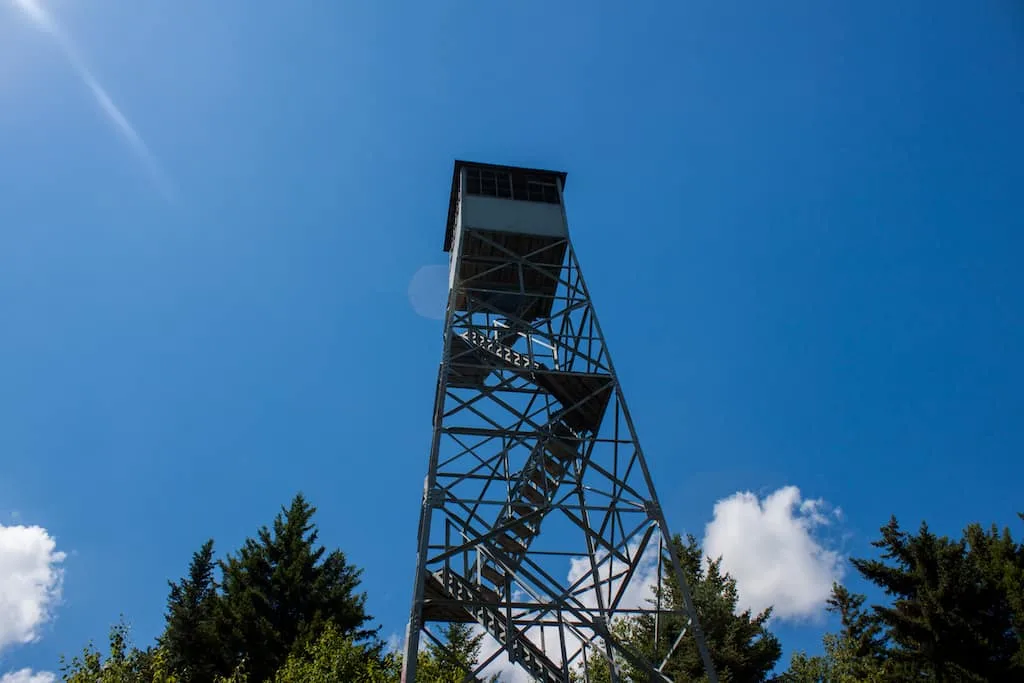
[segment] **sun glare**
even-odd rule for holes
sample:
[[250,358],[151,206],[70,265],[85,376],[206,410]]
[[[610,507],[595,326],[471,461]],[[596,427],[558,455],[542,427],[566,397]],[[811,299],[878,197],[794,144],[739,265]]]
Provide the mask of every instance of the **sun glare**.
[[13,6],[20,10],[38,30],[50,36],[79,77],[110,124],[116,129],[147,169],[162,193],[170,200],[174,193],[172,187],[157,161],[140,135],[80,54],[76,45],[68,33],[63,30],[51,13],[36,0],[11,0]]

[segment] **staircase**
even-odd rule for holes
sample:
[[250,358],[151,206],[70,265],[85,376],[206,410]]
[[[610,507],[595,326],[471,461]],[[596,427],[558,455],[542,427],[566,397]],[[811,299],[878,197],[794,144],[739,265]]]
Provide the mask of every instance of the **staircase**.
[[[540,531],[540,522],[561,486],[579,449],[579,435],[557,415],[544,428],[495,524],[500,525],[511,524],[511,528],[493,538],[508,566],[513,570],[518,567],[531,542]],[[527,355],[513,349],[507,344],[519,335],[505,323],[499,323],[499,330],[491,337],[473,328],[458,335],[460,347],[474,352],[480,367],[486,368],[488,373],[496,367],[523,374],[565,405],[571,398],[557,395],[566,393],[547,368]],[[503,594],[508,584],[505,569],[484,555],[479,577],[489,583],[499,594]],[[558,373],[566,377],[572,373]],[[474,376],[481,376],[478,369]]]
[[[510,660],[524,667],[536,680],[546,683],[566,682],[567,675],[563,668],[551,661],[539,647],[519,632],[508,634],[510,626],[503,611],[494,605],[510,597],[511,575],[521,564],[534,538],[539,534],[541,522],[570,473],[571,464],[579,455],[583,433],[597,433],[610,395],[607,376],[553,371],[510,346],[518,334],[506,328],[490,336],[474,328],[452,337],[454,350],[448,385],[458,387],[482,387],[487,376],[495,370],[512,371],[525,377],[556,400],[561,407],[543,428],[494,525],[506,528],[477,549],[472,576],[463,576],[447,567],[434,573],[432,577],[444,600],[462,603],[465,611],[489,633],[508,648]],[[450,618],[461,620],[466,617],[450,614]]]
[[511,661],[520,665],[537,681],[544,683],[562,683],[568,679],[562,667],[551,661],[533,642],[517,631],[509,638],[508,627],[515,631],[515,627],[509,624],[500,610],[486,603],[487,599],[481,592],[479,588],[455,572],[441,571],[434,575],[442,582],[447,593],[454,599],[467,603],[465,609],[469,611],[483,628],[500,643],[506,644],[510,648],[509,657]]
[[[533,539],[540,532],[540,523],[569,472],[570,465],[578,453],[579,441],[577,435],[559,421],[554,421],[548,429],[549,434],[540,439],[532,451],[496,521],[496,525],[509,525],[507,529],[494,537],[496,544],[502,551],[506,566],[514,571],[519,566]],[[481,555],[480,578],[486,580],[500,596],[505,592],[508,582],[505,569],[486,556]]]

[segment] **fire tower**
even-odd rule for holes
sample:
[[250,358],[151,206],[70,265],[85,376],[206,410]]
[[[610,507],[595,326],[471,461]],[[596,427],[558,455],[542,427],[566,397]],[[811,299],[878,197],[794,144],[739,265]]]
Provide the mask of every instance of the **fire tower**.
[[711,682],[716,679],[690,595],[619,383],[570,241],[563,197],[566,173],[457,161],[454,166],[444,248],[450,255],[449,286],[442,355],[433,410],[433,435],[421,510],[414,594],[406,639],[403,682],[416,681],[416,656],[422,635],[444,646],[431,626],[437,622],[475,623],[501,645],[465,677],[471,682],[501,653],[540,682],[569,681],[570,670],[586,674],[595,658],[626,660],[656,680],[670,680],[658,671],[665,662],[651,662],[616,638],[608,628],[616,617],[660,610],[630,585],[663,542],[683,593],[684,637],[694,638]]

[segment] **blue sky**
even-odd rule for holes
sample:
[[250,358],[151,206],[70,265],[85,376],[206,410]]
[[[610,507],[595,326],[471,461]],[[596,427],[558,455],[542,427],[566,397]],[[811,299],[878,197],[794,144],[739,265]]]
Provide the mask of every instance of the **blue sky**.
[[[627,11],[611,3],[326,2],[39,0],[61,29],[55,35],[5,0],[0,12],[0,525],[40,525],[65,553],[63,599],[33,644],[0,648],[0,670],[51,669],[125,613],[145,643],[160,630],[166,589],[206,537],[231,551],[300,489],[318,506],[322,538],[364,569],[370,610],[387,634],[402,630],[407,616],[441,323],[415,314],[407,296],[410,279],[422,266],[447,263],[441,248],[452,159],[458,158],[565,169],[571,231],[665,508],[675,530],[703,534],[718,502],[745,490],[764,497],[788,484],[844,513],[815,535],[822,547],[861,556],[890,514],[952,534],[972,520],[1013,524],[1021,504],[1024,305],[1022,187],[1024,183],[1024,13],[1015,2],[652,3]],[[815,647],[824,624],[780,623],[785,647]]]

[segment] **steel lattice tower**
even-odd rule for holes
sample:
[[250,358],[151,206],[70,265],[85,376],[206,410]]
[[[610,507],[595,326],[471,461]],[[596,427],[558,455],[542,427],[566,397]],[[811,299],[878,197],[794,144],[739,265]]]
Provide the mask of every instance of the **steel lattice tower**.
[[[710,681],[716,680],[687,584],[570,240],[563,200],[565,173],[456,161],[454,170],[444,248],[450,255],[449,287],[442,352],[433,413],[433,435],[421,511],[413,602],[406,640],[403,682],[414,681],[421,634],[444,646],[430,627],[432,622],[476,623],[502,645],[490,659],[504,653],[539,682],[569,681],[569,670],[585,671],[594,657],[625,659],[655,680],[666,680],[659,667],[619,641],[608,628],[614,618],[660,609],[628,591],[640,567],[664,544],[683,596],[684,637],[694,637]],[[466,675],[474,681],[490,660]]]

